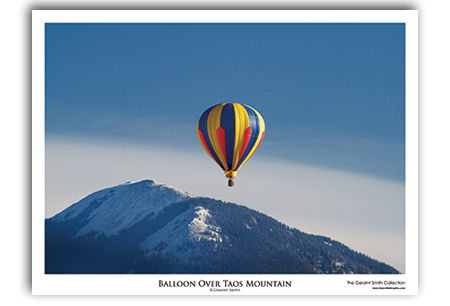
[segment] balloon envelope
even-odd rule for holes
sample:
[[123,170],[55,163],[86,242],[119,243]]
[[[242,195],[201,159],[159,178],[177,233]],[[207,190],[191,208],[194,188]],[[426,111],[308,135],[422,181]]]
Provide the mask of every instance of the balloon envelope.
[[265,129],[265,124],[261,115],[253,108],[243,104],[232,102],[226,102],[211,107],[204,112],[198,120],[197,129],[197,135],[204,149],[210,156],[222,169],[225,173],[225,176],[230,179],[236,177],[238,171],[254,153],[261,143],[264,137]]

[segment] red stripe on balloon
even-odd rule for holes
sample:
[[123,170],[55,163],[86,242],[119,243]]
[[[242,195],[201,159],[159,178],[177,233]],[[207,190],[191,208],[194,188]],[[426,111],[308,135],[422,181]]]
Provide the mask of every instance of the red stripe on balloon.
[[220,147],[224,157],[225,161],[227,160],[226,153],[226,144],[225,131],[220,125],[219,128],[217,130],[217,134]]
[[252,153],[247,157],[249,158],[255,153],[262,141],[263,140],[265,131],[263,131],[260,139],[256,147],[253,151],[253,153]]
[[213,156],[210,151],[207,145],[206,144],[203,134],[201,131],[202,130],[198,130],[199,135],[202,143],[205,149],[211,157],[212,156]]
[[243,142],[239,158],[239,160],[241,159],[247,147],[251,137],[252,131],[251,127],[249,127],[244,131],[244,135]]

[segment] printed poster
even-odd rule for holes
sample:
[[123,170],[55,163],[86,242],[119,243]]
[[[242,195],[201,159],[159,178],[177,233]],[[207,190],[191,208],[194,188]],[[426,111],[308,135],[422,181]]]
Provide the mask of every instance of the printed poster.
[[418,11],[286,11],[282,10],[190,11],[43,11],[32,12],[33,198],[33,295],[416,295],[418,291],[418,95]]

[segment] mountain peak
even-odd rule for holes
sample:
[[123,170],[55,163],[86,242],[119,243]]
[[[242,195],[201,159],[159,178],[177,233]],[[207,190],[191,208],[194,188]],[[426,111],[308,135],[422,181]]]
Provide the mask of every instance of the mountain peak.
[[157,185],[164,185],[150,179],[143,179],[145,180],[137,181],[128,181],[124,183],[119,185],[127,185],[140,184]]
[[107,236],[116,235],[122,230],[131,226],[147,217],[147,216],[156,214],[167,206],[191,197],[189,194],[178,190],[168,185],[158,183],[149,179],[135,182],[131,181],[95,192],[75,203],[60,213],[51,218],[52,222],[60,222],[72,219],[80,216],[88,222],[85,226],[78,231],[75,237],[79,237],[92,232],[104,234]]

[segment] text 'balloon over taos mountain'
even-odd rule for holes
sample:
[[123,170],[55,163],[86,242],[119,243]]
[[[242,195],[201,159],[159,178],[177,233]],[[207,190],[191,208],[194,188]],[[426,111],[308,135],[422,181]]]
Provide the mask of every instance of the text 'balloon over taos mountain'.
[[234,186],[233,180],[236,176],[239,170],[253,154],[259,146],[264,138],[265,128],[265,124],[261,115],[253,108],[247,105],[233,102],[226,102],[208,108],[200,117],[197,124],[197,135],[204,149],[210,156],[223,170],[226,176],[229,180],[228,184],[230,187]]

